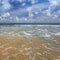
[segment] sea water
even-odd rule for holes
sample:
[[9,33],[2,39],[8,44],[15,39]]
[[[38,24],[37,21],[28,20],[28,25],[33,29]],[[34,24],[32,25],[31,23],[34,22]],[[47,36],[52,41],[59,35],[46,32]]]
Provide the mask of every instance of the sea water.
[[60,60],[60,25],[0,25],[0,60],[18,60],[16,59],[21,60]]

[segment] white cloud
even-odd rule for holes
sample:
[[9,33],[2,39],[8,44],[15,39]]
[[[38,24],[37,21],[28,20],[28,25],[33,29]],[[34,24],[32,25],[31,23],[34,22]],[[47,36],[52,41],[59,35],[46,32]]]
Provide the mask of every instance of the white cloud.
[[60,0],[49,0],[50,5],[49,6],[47,13],[47,14],[51,14],[56,8],[58,6],[60,6]]
[[49,7],[50,9],[54,9],[54,7],[59,6],[60,6],[60,0],[49,0],[50,6]]
[[49,0],[51,6],[55,6],[58,5],[60,0]]
[[6,10],[10,9],[11,5],[9,4],[9,0],[3,0],[2,3],[2,5],[3,3],[2,8]]

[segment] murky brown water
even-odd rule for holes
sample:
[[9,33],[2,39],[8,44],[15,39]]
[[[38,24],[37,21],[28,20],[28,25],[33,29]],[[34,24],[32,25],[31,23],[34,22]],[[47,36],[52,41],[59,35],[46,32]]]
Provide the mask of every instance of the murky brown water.
[[[38,37],[36,36],[28,37],[21,35],[22,36],[14,35],[15,36],[7,35],[1,35],[0,38],[0,60],[60,60],[60,45],[56,45],[55,43],[49,41],[44,38]],[[54,36],[54,40],[57,40],[57,42],[60,41],[60,36]]]

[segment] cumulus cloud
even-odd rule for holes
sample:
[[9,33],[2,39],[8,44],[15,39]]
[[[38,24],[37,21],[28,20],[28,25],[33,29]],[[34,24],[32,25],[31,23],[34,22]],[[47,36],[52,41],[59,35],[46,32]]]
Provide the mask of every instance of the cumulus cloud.
[[3,0],[1,1],[2,5],[2,7],[5,11],[6,10],[10,9],[11,5],[9,4],[9,0]]
[[60,0],[49,0],[50,6],[49,4],[49,9],[48,10],[50,14],[57,6],[60,6]]
[[59,5],[60,0],[49,0],[51,6],[54,6]]

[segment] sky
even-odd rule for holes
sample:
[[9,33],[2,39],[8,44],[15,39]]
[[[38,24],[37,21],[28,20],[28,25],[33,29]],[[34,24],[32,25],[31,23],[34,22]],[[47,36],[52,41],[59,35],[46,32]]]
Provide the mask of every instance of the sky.
[[[54,21],[54,18],[58,19],[56,18],[60,19],[59,17],[59,13],[58,13],[60,10],[60,0],[0,0],[0,23],[3,22],[18,22],[16,21],[21,22],[36,22],[38,16],[39,18],[38,23],[39,21],[42,22],[40,21],[45,22],[45,18],[46,18],[46,21],[49,22],[50,22],[50,20],[49,20],[47,19],[52,17],[52,19],[51,20],[53,20],[54,23],[56,20]],[[60,20],[57,20],[59,23],[60,21]],[[35,19],[33,19],[34,17]],[[37,18],[35,18],[35,17],[36,17]],[[23,19],[24,19],[24,20],[23,21]],[[27,19],[28,19],[28,20],[27,21]]]
[[12,7],[13,6],[15,8],[19,7],[17,8],[21,7],[20,8],[24,6],[25,8],[28,4],[30,6],[35,4],[44,3],[48,2],[50,5],[51,6],[56,6],[60,5],[60,0],[0,0],[0,4],[5,8],[3,9],[8,9]]
[[48,2],[48,0],[0,0],[1,4],[2,5],[4,9],[9,9],[13,7],[14,8],[19,8],[28,6],[32,6],[32,5],[41,3]]

